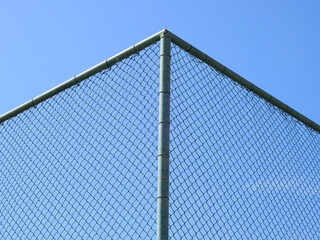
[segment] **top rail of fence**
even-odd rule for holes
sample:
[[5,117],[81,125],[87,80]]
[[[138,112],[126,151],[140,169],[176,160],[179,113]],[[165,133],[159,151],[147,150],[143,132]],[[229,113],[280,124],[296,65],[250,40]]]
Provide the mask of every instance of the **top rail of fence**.
[[51,97],[77,84],[99,72],[112,66],[124,59],[129,57],[134,54],[135,54],[156,42],[160,40],[160,36],[165,31],[163,30],[159,32],[134,45],[106,60],[81,73],[57,86],[38,96],[21,105],[6,113],[0,116],[0,124],[24,111],[33,107]]
[[184,50],[228,77],[267,101],[306,125],[316,131],[320,133],[320,126],[302,114],[298,112],[284,103],[266,92],[220,63],[199,50],[166,29],[161,31],[140,42],[104,61],[87,70],[57,86],[23,104],[0,116],[0,124],[11,118],[28,109],[33,107],[51,97],[55,95],[97,73],[114,65],[124,59],[159,41],[161,36],[165,34],[170,37],[172,42]]

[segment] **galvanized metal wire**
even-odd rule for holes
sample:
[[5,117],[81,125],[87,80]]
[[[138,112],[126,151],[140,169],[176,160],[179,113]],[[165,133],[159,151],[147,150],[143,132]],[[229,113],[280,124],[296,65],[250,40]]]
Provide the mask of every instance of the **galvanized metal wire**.
[[157,43],[136,54],[68,89],[9,120],[0,126],[0,239],[153,239],[156,233],[157,143],[159,52],[159,44]]
[[[104,70],[71,87],[6,121],[0,127],[0,239],[155,239],[157,227],[157,178],[159,87],[159,68],[160,50],[158,42]],[[320,137],[318,133],[187,52],[172,43],[171,48],[171,71],[170,148],[169,239],[319,239],[320,203]],[[186,44],[182,42],[184,49],[190,49]],[[176,36],[173,42],[180,42]]]
[[171,125],[170,180],[170,239],[320,239],[319,225],[320,217],[320,135],[316,132],[265,101],[206,64],[200,61],[174,45],[172,49]]

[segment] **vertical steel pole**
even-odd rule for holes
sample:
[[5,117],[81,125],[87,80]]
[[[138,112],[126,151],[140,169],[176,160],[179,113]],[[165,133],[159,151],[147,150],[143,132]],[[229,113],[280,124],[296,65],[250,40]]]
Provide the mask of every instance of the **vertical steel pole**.
[[159,131],[158,154],[158,193],[157,202],[158,206],[157,219],[157,240],[168,240],[169,216],[169,137],[170,115],[170,55],[171,41],[170,37],[166,33],[166,31],[164,31],[160,39],[160,77],[159,100]]

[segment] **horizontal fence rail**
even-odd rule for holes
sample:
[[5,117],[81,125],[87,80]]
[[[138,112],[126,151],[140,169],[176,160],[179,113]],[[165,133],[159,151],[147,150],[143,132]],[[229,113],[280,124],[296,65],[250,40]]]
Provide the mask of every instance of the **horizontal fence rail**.
[[319,239],[320,203],[320,126],[286,105],[167,30],[163,30],[1,116],[0,124],[0,239],[149,239],[238,239]]

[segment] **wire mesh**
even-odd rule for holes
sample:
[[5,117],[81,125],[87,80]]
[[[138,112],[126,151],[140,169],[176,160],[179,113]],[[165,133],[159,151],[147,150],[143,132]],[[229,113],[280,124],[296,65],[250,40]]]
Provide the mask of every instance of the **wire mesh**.
[[[0,126],[0,239],[152,239],[156,238],[158,127],[159,42],[68,89],[7,121]],[[320,134],[314,131],[172,43],[171,53],[170,194],[170,219],[169,223],[170,239],[319,239],[320,203]]]
[[242,87],[214,69],[174,45],[172,49],[171,82],[171,108],[170,197],[170,239],[320,239],[319,225],[320,217],[320,161],[320,137],[318,133],[310,129],[293,118]]
[[157,145],[159,44],[157,43],[136,54],[68,89],[38,105],[5,122],[0,128],[0,239],[152,239],[156,234]]

